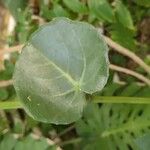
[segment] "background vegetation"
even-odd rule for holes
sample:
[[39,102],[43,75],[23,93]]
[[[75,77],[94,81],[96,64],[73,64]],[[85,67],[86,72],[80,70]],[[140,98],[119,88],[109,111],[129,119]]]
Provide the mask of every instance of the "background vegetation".
[[[7,104],[8,101],[13,103],[17,98],[12,83],[12,76],[15,64],[16,61],[19,55],[18,50],[20,50],[23,44],[27,41],[29,37],[38,27],[46,22],[51,21],[54,17],[63,16],[76,20],[88,22],[96,27],[105,35],[105,39],[110,47],[109,57],[111,65],[110,66],[110,76],[107,84],[103,90],[96,95],[105,96],[104,100],[109,102],[109,104],[105,103],[101,104],[88,104],[84,114],[83,118],[75,123],[66,126],[47,124],[35,121],[24,113],[24,110],[20,109],[10,110],[0,110],[0,150],[53,150],[57,149],[72,150],[150,150],[150,105],[147,104],[150,103],[150,44],[150,0],[62,0],[0,0],[0,56],[0,109],[9,107]],[[147,103],[145,104],[131,104],[129,103],[140,103]],[[125,48],[120,48],[117,43]],[[132,97],[132,102],[130,98],[122,98],[125,97]],[[137,97],[142,97],[140,102]],[[3,102],[7,102],[2,107]],[[129,104],[123,104],[120,102],[127,103]],[[12,20],[11,16],[13,16],[14,20]],[[113,104],[114,102],[121,104]],[[14,22],[15,25],[13,29]]]

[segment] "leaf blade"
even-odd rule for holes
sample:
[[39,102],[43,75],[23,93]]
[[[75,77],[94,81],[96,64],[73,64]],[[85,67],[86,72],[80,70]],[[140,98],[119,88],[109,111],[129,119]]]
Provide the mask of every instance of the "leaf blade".
[[[107,47],[104,41],[95,28],[88,24],[74,21],[64,18],[57,18],[48,24],[43,26],[35,33],[34,33],[29,42],[23,49],[22,53],[17,63],[16,68],[14,75],[14,82],[15,88],[20,99],[29,115],[39,121],[55,123],[56,124],[65,124],[70,123],[76,120],[81,117],[82,113],[85,103],[85,93],[93,93],[97,91],[102,89],[106,83],[108,76],[108,58],[107,54],[108,52]],[[92,44],[94,44],[94,50]]]

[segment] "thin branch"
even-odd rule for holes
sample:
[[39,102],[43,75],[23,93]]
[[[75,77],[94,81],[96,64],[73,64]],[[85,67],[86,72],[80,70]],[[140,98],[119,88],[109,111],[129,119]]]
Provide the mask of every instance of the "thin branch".
[[57,136],[52,139],[55,139],[64,135],[69,132],[75,128],[75,125],[74,124],[70,126],[61,132],[57,134]]
[[2,87],[6,87],[12,85],[13,84],[13,80],[4,80],[0,81],[0,89]]
[[[33,131],[35,132],[31,134],[32,138],[39,140],[42,136],[42,133],[40,129],[36,127],[37,128],[33,128],[36,129]],[[55,145],[56,145],[56,146],[56,150],[63,150],[57,145],[55,144],[58,144],[56,142],[49,138],[46,138],[48,144],[52,146]]]
[[149,66],[140,58],[135,54],[126,48],[123,47],[112,40],[108,37],[104,36],[104,38],[106,42],[109,46],[113,48],[113,50],[114,50],[130,58],[143,68],[146,72],[150,74],[150,66]]
[[40,25],[42,25],[46,23],[46,21],[41,17],[36,15],[32,15],[32,19],[34,20],[38,20]]
[[1,56],[7,53],[12,53],[13,52],[20,51],[22,49],[23,45],[22,43],[21,45],[13,46],[8,48],[0,49],[0,56]]
[[63,147],[67,145],[80,143],[83,139],[79,137],[80,138],[75,138],[70,140],[59,143],[57,144],[62,147]]
[[110,63],[109,67],[112,71],[113,70],[121,72],[135,77],[140,80],[144,82],[148,85],[150,86],[150,80],[142,75],[138,73],[128,69],[118,66],[111,64]]

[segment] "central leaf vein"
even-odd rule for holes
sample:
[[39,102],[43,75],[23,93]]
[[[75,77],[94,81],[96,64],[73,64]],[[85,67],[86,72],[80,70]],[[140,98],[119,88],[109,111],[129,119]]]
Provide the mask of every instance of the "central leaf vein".
[[[43,54],[39,51],[41,50],[37,51],[40,53],[43,58],[44,56],[44,60],[45,58],[48,62],[50,64],[56,69],[65,77],[71,82],[73,86],[78,87],[78,82],[77,82],[67,73],[63,71],[65,70],[63,70],[57,65],[49,59]],[[33,43],[31,46],[36,49],[38,48],[34,47]]]

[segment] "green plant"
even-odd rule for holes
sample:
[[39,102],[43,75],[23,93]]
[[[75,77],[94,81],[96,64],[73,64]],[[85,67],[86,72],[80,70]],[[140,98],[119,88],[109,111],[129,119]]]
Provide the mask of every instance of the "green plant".
[[[2,2],[9,10],[15,19],[16,25],[10,37],[4,38],[4,42],[0,39],[0,46],[2,46],[0,53],[1,58],[4,54],[9,53],[9,58],[7,57],[4,62],[5,69],[0,71],[0,150],[29,149],[35,149],[48,150],[52,148],[48,146],[47,140],[51,139],[53,143],[62,147],[63,150],[122,150],[149,150],[149,133],[150,123],[149,119],[150,89],[150,79],[149,81],[150,70],[148,58],[149,54],[149,45],[148,41],[149,35],[149,0],[135,0],[131,1],[123,0],[48,0],[35,0],[37,1],[20,0],[13,2],[10,0],[0,0],[0,6]],[[14,72],[15,64],[19,55],[18,68],[15,72],[26,69],[20,65],[20,58],[25,67],[24,60],[32,73],[29,74],[31,81],[37,81],[35,70],[31,69],[31,61],[33,66],[40,63],[43,56],[50,59],[49,55],[44,55],[43,48],[40,54],[38,49],[45,40],[43,36],[39,38],[41,40],[37,42],[40,46],[36,47],[34,55],[27,58],[24,55],[29,47],[26,43],[32,44],[32,37],[42,34],[39,30],[33,35],[31,35],[39,26],[50,21],[55,17],[66,17],[76,21],[70,21],[71,25],[79,23],[78,21],[83,21],[91,24],[97,29],[104,34],[104,39],[110,48],[109,56],[110,64],[109,78],[104,88],[93,93],[89,93],[77,86],[72,85],[78,95],[79,92],[83,97],[74,101],[70,107],[70,113],[63,112],[68,108],[67,102],[69,101],[68,95],[58,97],[63,100],[62,103],[52,103],[52,99],[47,96],[53,96],[53,92],[46,90],[45,85],[49,85],[49,81],[39,85],[35,82],[37,86],[30,84],[24,73],[25,82],[21,81],[20,72],[15,78],[17,84],[16,89],[22,89],[20,96],[16,98],[16,93],[12,84],[12,76]],[[25,99],[21,99],[22,95],[26,96],[33,92],[25,87],[30,86],[38,93],[41,97],[40,102],[43,100],[51,100],[52,105],[47,105],[43,109],[39,108],[40,103],[36,103],[36,99],[32,97],[28,97],[27,104],[32,99],[34,103],[34,107],[28,109],[31,111],[28,116],[24,111],[28,108]],[[61,58],[66,51],[63,44],[58,41],[58,49],[61,48],[64,53],[59,53]],[[73,63],[72,58],[70,62],[73,71],[80,69],[75,67],[80,61]],[[34,63],[32,60],[27,62],[30,58],[34,60],[37,55],[40,57],[40,61]],[[78,37],[75,39],[72,33],[69,40],[74,39],[75,43],[78,43]],[[46,26],[51,26],[51,22],[39,28],[43,31]],[[11,53],[22,49],[20,44],[24,45],[21,56],[19,52]],[[54,104],[56,109],[46,111],[46,107],[53,108]],[[56,29],[52,39],[56,38],[56,34],[60,29]],[[53,81],[54,92],[61,91],[56,89],[56,85]],[[95,49],[91,38],[89,43],[91,43],[92,50]],[[66,81],[64,85],[68,85],[68,78],[62,78]],[[38,71],[37,75],[45,74],[46,71],[42,72]],[[78,110],[74,105],[78,100]],[[22,85],[18,82],[17,77],[20,78]],[[3,48],[3,42],[5,47],[11,46],[7,49]],[[50,72],[49,65],[46,69]],[[91,77],[95,72],[90,72]],[[103,40],[103,35],[98,33],[101,37]],[[44,116],[45,112],[50,114]],[[62,41],[67,37],[63,36]],[[47,80],[53,76],[48,76]],[[42,94],[41,88],[45,92]],[[58,114],[57,118],[52,118]],[[29,116],[34,116],[35,120]],[[53,149],[58,149],[54,145]],[[43,71],[42,66],[39,70]],[[70,97],[74,94],[69,93]],[[72,55],[72,46],[70,46]],[[1,16],[1,8],[0,10],[0,18]],[[68,30],[64,27],[64,31]],[[49,37],[48,32],[45,33]],[[49,42],[46,46],[51,43],[47,40]],[[79,81],[75,79],[75,82]]]
[[128,150],[132,149],[135,150],[139,150],[138,147],[137,143],[135,141],[136,138],[144,134],[142,133],[145,132],[149,132],[150,121],[149,117],[150,109],[149,105],[145,106],[146,105],[131,105],[127,104],[125,107],[123,104],[105,104],[100,107],[100,110],[98,106],[93,105],[89,105],[86,110],[84,116],[84,120],[79,121],[77,124],[77,131],[82,138],[81,145],[83,150],[91,150],[95,149],[97,150],[100,146],[102,150],[111,150],[115,149],[124,150]]
[[86,23],[74,21],[72,21],[66,18],[57,18],[50,22],[50,23],[43,26],[37,31],[32,36],[29,41],[23,49],[19,59],[16,65],[14,76],[14,84],[16,91],[26,110],[31,116],[37,120],[45,122],[49,122],[57,124],[64,124],[69,123],[75,121],[80,118],[82,114],[83,108],[86,102],[85,94],[91,94],[95,92],[99,91],[103,88],[107,81],[108,75],[108,49],[102,37],[94,27]]
[[42,137],[36,137],[38,136],[31,134],[33,135],[28,135],[28,136],[24,138],[18,137],[13,134],[9,133],[8,132],[5,136],[1,136],[0,149],[3,150],[26,150],[31,148],[31,146],[33,150],[56,150],[56,146],[48,141],[46,138]]

